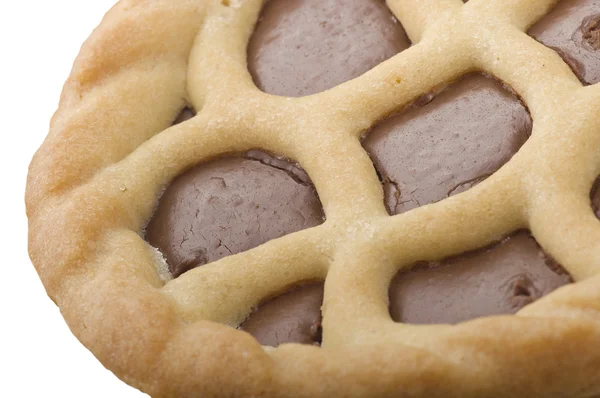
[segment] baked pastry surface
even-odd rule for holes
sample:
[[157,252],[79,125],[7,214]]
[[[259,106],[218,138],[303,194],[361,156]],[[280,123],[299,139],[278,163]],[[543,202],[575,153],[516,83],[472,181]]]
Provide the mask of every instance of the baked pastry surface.
[[[59,306],[71,330],[100,361],[124,381],[156,397],[338,396],[367,397],[591,397],[600,393],[600,224],[590,204],[591,187],[600,173],[600,88],[594,68],[561,58],[561,43],[544,43],[544,35],[526,31],[555,7],[557,0],[389,0],[388,5],[414,45],[345,83],[324,81],[316,94],[303,87],[295,98],[264,93],[256,86],[258,69],[249,73],[246,51],[264,2],[259,0],[122,0],[112,9],[82,49],[64,89],[48,138],[32,160],[27,187],[30,256],[50,296]],[[423,206],[392,211],[372,160],[360,140],[379,122],[476,70],[494,77],[516,92],[532,117],[531,135],[515,154],[473,187],[435,199]],[[144,234],[166,186],[194,166],[258,149],[298,162],[310,178],[324,211],[325,221],[198,267],[174,272]],[[486,317],[455,324],[421,325],[395,322],[389,312],[389,287],[398,272],[420,262],[434,262],[491,245],[528,228],[538,243],[574,280],[512,314]],[[305,281],[323,281],[321,346],[294,344],[262,346],[250,334],[237,329],[264,300]],[[197,111],[173,123],[188,105]],[[585,0],[580,7],[598,7],[598,1]],[[589,19],[592,44],[597,30]],[[587,73],[576,76],[577,66]]]

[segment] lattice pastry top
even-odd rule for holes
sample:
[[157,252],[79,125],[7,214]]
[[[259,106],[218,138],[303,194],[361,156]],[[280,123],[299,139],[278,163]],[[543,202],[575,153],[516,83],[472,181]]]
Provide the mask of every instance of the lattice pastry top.
[[50,296],[59,306],[73,333],[120,379],[156,397],[346,396],[361,397],[590,397],[600,393],[600,224],[590,203],[591,188],[600,171],[600,79],[600,0],[497,0],[387,0],[297,0],[219,0],[122,0],[112,9],[82,49],[64,91],[48,137],[31,164],[26,196],[30,230],[30,255]]

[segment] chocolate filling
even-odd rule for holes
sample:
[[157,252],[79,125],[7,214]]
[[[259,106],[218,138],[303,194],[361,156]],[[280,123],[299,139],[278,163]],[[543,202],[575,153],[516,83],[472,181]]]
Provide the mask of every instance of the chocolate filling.
[[284,235],[321,224],[324,218],[321,204],[308,176],[298,165],[272,156],[260,151],[251,151],[242,156],[221,158],[196,166],[174,180],[160,199],[157,209],[146,230],[146,238],[149,243],[160,249],[166,258],[170,270],[175,278],[194,268],[230,255],[242,252]]
[[262,304],[239,328],[253,335],[262,345],[275,347],[284,343],[296,343],[316,345],[321,345],[321,307],[323,299],[323,283],[312,283],[312,284],[296,287]]
[[548,14],[534,25],[529,31],[529,35],[545,45],[555,50],[571,68],[577,77],[586,85],[594,84],[600,82],[600,0],[563,0]]
[[432,203],[466,190],[491,175],[511,158],[530,136],[532,124],[529,114],[518,98],[497,81],[479,74],[469,74],[437,95],[433,93],[423,97],[407,110],[380,123],[371,130],[363,142],[365,149],[369,152],[382,181],[385,194],[385,202],[390,214],[398,214],[426,204]]
[[448,323],[452,324],[479,317],[498,314],[511,314],[565,284],[573,282],[567,272],[551,258],[543,252],[533,237],[527,231],[520,231],[499,242],[485,248],[446,259],[441,262],[425,262],[417,264],[410,271],[400,271],[392,281],[389,292],[390,306],[390,314],[395,321],[399,322],[419,324]]
[[257,86],[265,92],[278,95],[297,97],[320,92],[357,77],[394,55],[409,47],[410,43],[402,27],[387,8],[383,0],[270,0],[264,7],[248,47],[248,66]]

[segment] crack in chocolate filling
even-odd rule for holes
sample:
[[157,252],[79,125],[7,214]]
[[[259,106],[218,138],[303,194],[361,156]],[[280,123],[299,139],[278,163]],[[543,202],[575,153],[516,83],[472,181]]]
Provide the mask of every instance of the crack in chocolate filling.
[[418,101],[403,112],[380,123],[371,130],[363,141],[363,145],[369,153],[382,180],[386,206],[390,214],[399,214],[420,206],[438,201],[466,190],[480,182],[493,173],[509,160],[527,140],[531,132],[532,122],[528,112],[517,97],[496,80],[479,74],[469,74],[439,93],[427,96],[427,101]]
[[382,0],[270,0],[264,7],[248,47],[248,68],[257,86],[265,92],[277,95],[296,97],[318,93],[359,76],[396,54],[409,47],[410,43],[403,29]]
[[448,323],[452,324],[484,316],[515,313],[522,308],[561,286],[573,282],[567,272],[550,257],[544,253],[530,233],[526,231],[518,231],[500,242],[482,249],[467,253],[438,262],[425,262],[417,264],[411,270],[398,272],[391,284],[389,292],[391,318],[398,322],[421,324]]
[[321,224],[324,219],[321,203],[306,173],[295,164],[260,151],[251,151],[242,156],[221,158],[198,165],[175,179],[162,196],[154,215],[146,228],[146,238],[149,243],[160,249],[165,256],[171,272],[175,278],[192,269],[227,256],[245,251],[287,234]]
[[528,34],[543,44],[555,50],[571,68],[582,83],[588,85],[600,82],[600,0],[565,0],[558,3],[552,11],[530,28]]

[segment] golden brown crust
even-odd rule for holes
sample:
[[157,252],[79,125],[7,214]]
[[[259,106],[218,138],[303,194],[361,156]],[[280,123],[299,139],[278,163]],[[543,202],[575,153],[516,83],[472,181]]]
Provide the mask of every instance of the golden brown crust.
[[[600,393],[600,225],[589,205],[589,191],[600,170],[600,85],[584,88],[557,54],[522,33],[551,8],[557,0],[472,0],[464,7],[461,0],[391,0],[387,1],[416,45],[356,79],[314,96],[286,100],[259,92],[246,70],[246,45],[261,7],[262,0],[122,0],[107,16],[82,49],[65,88],[48,137],[31,162],[26,195],[31,257],[50,296],[56,301],[74,334],[111,370],[124,381],[156,397],[246,397],[251,396],[346,397],[581,397]],[[388,218],[377,175],[358,138],[377,121],[436,86],[475,69],[485,70],[510,85],[526,101],[534,120],[533,136],[512,160],[485,182],[450,199]],[[169,282],[161,258],[140,236],[162,189],[173,178],[191,165],[218,155],[260,147],[299,161],[311,176],[324,206],[328,221],[319,227],[299,232],[187,273]],[[418,260],[433,260],[477,248],[519,228],[530,228],[542,246],[578,280],[513,315],[480,319],[453,326],[416,326],[393,323],[387,310],[387,287],[397,269]],[[265,350],[247,334],[216,322],[236,326],[261,299],[299,280],[325,278],[323,347],[287,345]],[[195,118],[172,128],[168,126],[187,101],[200,111]]]

